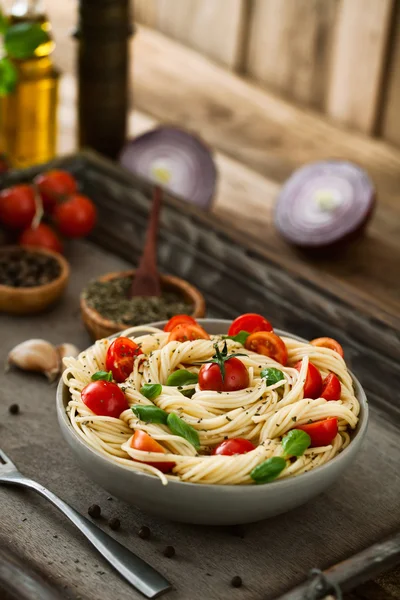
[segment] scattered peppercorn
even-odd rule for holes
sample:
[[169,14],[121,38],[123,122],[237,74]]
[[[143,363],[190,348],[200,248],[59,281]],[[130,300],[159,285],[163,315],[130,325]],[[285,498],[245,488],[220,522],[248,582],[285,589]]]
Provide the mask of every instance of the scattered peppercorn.
[[115,517],[114,517],[110,519],[109,518],[108,524],[111,529],[116,531],[120,529],[121,524],[119,519]]
[[142,526],[139,530],[138,533],[139,537],[143,539],[149,539],[151,534],[150,528],[146,526]]
[[93,518],[99,518],[101,514],[101,509],[99,505],[96,504],[92,504],[88,509],[88,514]]
[[168,558],[172,558],[175,554],[175,551],[174,547],[169,545],[168,547],[167,545],[163,552],[164,556]]
[[20,408],[18,404],[14,403],[9,406],[9,412],[14,415],[19,414],[20,410]]
[[242,579],[241,577],[236,575],[236,576],[233,577],[231,581],[232,586],[238,588],[242,586]]

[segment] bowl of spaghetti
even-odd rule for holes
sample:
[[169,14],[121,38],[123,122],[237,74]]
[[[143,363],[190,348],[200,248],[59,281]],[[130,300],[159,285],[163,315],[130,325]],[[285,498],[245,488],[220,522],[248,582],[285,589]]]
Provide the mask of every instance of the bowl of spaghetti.
[[333,484],[356,457],[367,429],[368,405],[362,386],[347,368],[340,344],[328,337],[309,341],[273,328],[261,315],[243,315],[234,321],[175,317],[171,321],[131,328],[116,336],[99,340],[76,358],[64,358],[65,369],[57,391],[57,412],[62,433],[82,467],[92,479],[118,498],[164,518],[190,523],[223,525],[253,522],[288,511],[304,503]]

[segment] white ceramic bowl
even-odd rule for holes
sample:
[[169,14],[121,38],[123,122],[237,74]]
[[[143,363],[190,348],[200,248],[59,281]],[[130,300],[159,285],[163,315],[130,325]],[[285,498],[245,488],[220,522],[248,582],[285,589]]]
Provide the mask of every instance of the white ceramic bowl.
[[[352,441],[346,449],[329,462],[322,466],[301,475],[261,485],[210,485],[171,481],[165,486],[154,476],[135,471],[127,467],[116,464],[87,445],[83,441],[74,431],[65,410],[70,398],[68,387],[61,380],[57,390],[57,410],[60,427],[65,438],[82,467],[92,479],[103,487],[111,494],[146,511],[167,519],[196,524],[225,525],[246,523],[261,520],[290,510],[304,503],[323,491],[336,481],[353,461],[359,451],[367,428],[368,416],[368,406],[365,394],[357,379],[352,375],[356,394],[361,406],[358,425],[352,436]],[[211,334],[226,333],[231,321],[212,319],[198,319],[199,323]],[[297,337],[282,331],[276,330],[278,334],[292,337],[304,341]],[[162,327],[164,322],[151,325]]]

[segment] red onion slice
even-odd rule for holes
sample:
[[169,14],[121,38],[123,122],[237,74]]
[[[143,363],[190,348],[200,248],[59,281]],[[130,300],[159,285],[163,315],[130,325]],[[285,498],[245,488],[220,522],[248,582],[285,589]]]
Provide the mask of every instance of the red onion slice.
[[159,127],[136,138],[125,145],[120,155],[120,161],[123,166],[132,172],[163,187],[169,191],[204,209],[210,208],[215,191],[217,176],[216,167],[210,151],[201,140],[179,128],[171,127]]
[[275,224],[281,235],[291,243],[300,247],[309,248],[325,247],[351,238],[361,231],[371,217],[375,201],[375,189],[367,173],[359,167],[349,162],[336,160],[330,160],[309,164],[295,171],[283,186],[278,197],[275,209]]

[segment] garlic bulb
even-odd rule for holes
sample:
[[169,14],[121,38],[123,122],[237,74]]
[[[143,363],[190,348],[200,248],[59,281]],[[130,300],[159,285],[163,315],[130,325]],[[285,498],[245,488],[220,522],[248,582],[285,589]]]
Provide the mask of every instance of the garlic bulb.
[[59,354],[61,361],[66,357],[71,357],[75,358],[79,355],[80,351],[79,350],[75,345],[69,343],[65,343],[58,346],[57,345],[57,350]]
[[56,348],[50,343],[41,339],[30,339],[14,347],[9,353],[7,361],[7,366],[15,366],[23,370],[41,372],[51,381],[55,380],[60,371],[61,362],[59,354]]

